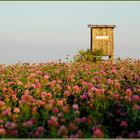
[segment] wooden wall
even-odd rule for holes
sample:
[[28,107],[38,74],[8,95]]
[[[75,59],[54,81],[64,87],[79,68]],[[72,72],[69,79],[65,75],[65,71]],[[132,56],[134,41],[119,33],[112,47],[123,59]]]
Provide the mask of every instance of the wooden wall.
[[104,50],[103,51],[103,55],[106,56],[114,56],[114,41],[113,32],[113,28],[108,28],[110,27],[106,28],[97,27],[95,28],[91,28],[91,49],[92,51],[100,49]]

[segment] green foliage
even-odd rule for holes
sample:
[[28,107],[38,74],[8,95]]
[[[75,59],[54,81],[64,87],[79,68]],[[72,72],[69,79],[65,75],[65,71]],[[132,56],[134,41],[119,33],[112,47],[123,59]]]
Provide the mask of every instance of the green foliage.
[[74,56],[74,60],[77,61],[85,61],[96,62],[101,60],[102,53],[103,55],[102,49],[97,50],[93,51],[92,51],[89,49],[85,50],[87,51],[83,50],[80,50],[77,55]]
[[94,106],[95,108],[94,113],[97,123],[102,125],[105,114],[107,111],[109,107],[109,101],[104,99],[105,97],[103,94],[102,97],[95,97],[94,102]]

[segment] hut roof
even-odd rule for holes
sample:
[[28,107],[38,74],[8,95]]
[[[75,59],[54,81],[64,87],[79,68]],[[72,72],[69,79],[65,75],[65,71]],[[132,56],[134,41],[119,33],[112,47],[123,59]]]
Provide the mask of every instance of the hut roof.
[[88,24],[89,29],[90,28],[95,28],[93,27],[98,28],[96,27],[103,28],[105,27],[110,28],[115,28],[117,26],[113,25],[96,25]]

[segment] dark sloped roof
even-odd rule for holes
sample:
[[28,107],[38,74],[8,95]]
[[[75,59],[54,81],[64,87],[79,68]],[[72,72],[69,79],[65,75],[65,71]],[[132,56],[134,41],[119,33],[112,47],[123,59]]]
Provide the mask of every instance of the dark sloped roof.
[[88,24],[88,27],[91,28],[97,27],[101,28],[106,27],[111,28],[115,28],[117,26],[113,25],[96,25]]

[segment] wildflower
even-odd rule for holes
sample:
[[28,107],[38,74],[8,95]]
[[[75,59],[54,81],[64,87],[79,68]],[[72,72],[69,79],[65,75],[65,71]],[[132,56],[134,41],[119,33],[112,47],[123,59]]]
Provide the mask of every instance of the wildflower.
[[10,135],[17,137],[19,134],[18,130],[12,130],[11,132],[10,130]]
[[121,114],[120,115],[124,117],[125,117],[129,114],[126,112],[121,112]]
[[62,107],[62,111],[65,113],[69,113],[69,110],[70,112],[68,105],[67,107],[66,105]]
[[109,85],[111,85],[115,82],[111,79],[108,79],[107,81]]
[[53,108],[53,112],[52,110],[53,113],[58,113],[59,111],[57,107]]
[[36,85],[34,84],[30,85],[35,89],[36,89]]
[[3,117],[4,116],[9,116],[11,114],[11,110],[9,108],[5,110],[2,112]]
[[73,122],[69,122],[68,126],[68,130],[71,132],[72,131],[77,131],[78,129],[77,125]]
[[12,100],[15,101],[19,100],[18,99],[14,93],[12,96]]
[[49,127],[53,126],[58,127],[61,125],[58,123],[58,118],[55,116],[51,116],[51,117],[47,122],[49,123],[47,124],[51,126]]
[[79,110],[77,110],[73,112],[75,113],[73,114],[79,115],[80,114]]
[[82,123],[85,123],[87,121],[86,117],[82,117],[81,120]]
[[29,94],[31,92],[29,90],[25,90],[24,93],[25,94]]
[[43,101],[46,101],[47,93],[45,92],[41,92],[41,97]]
[[116,89],[120,89],[120,83],[116,82],[118,83],[115,83],[114,88]]
[[63,125],[59,128],[57,135],[63,137],[67,137],[68,133],[67,127]]
[[36,75],[33,73],[32,72],[29,76],[30,78],[34,78]]
[[69,122],[68,125],[68,129],[69,131],[73,131],[74,126],[75,126],[73,122]]
[[33,101],[33,97],[30,95],[24,94],[23,96],[22,94],[21,101],[24,103],[32,104],[30,103]]
[[60,91],[62,90],[62,86],[61,88],[60,84],[56,84],[57,90]]
[[127,89],[125,93],[127,96],[131,96],[132,94],[132,93],[131,89]]
[[48,125],[52,125],[56,122],[55,121],[51,119],[47,121]]
[[92,80],[94,82],[98,82],[102,79],[98,76],[95,76]]
[[64,93],[64,96],[67,96],[65,97],[70,96],[70,91],[66,90]]
[[105,90],[103,89],[98,89],[102,95],[103,93],[104,95]]
[[118,109],[114,112],[119,115],[121,114],[121,113],[120,109]]
[[13,122],[6,122],[5,126],[7,129],[12,130],[16,128],[17,126],[17,124]]
[[56,80],[54,80],[49,83],[50,85],[50,87],[54,87],[55,83],[56,85]]
[[23,84],[20,80],[19,82],[18,80],[17,85],[19,85],[19,86]]
[[73,87],[73,89],[77,94],[80,90],[80,89],[77,85]]
[[92,87],[90,90],[92,93],[92,91],[96,91],[98,89],[96,87]]
[[93,97],[94,96],[94,92],[90,91],[89,90],[88,95],[89,97]]
[[100,130],[102,129],[96,128],[93,133],[93,137],[99,138],[103,138],[104,137],[104,133]]
[[51,120],[57,121],[59,119],[55,116],[51,116]]
[[78,130],[78,131],[75,135],[74,137],[76,138],[80,138],[83,137],[83,134],[81,130]]
[[20,113],[20,109],[16,107],[15,107],[13,111],[15,113]]
[[117,100],[119,99],[119,94],[115,93],[114,92],[113,97],[116,101]]
[[92,116],[90,114],[87,118],[87,123],[90,127],[91,126],[93,125],[92,120]]
[[100,94],[104,92],[100,89],[95,89],[95,94],[98,96],[102,95]]
[[137,93],[140,94],[140,86],[137,90]]
[[46,95],[47,100],[48,99],[52,99],[52,94],[48,92]]
[[6,134],[6,130],[4,128],[0,128],[0,135],[5,135]]
[[36,106],[31,108],[32,110],[32,114],[36,114],[37,112],[37,107]]
[[121,122],[120,126],[123,127],[127,127],[128,125],[127,121],[121,121]]
[[88,88],[89,89],[91,89],[93,86],[93,84],[89,82],[87,82]]
[[12,117],[13,122],[14,121],[17,119],[17,115],[16,114],[12,114],[11,119]]
[[124,99],[128,102],[130,103],[131,102],[131,98],[128,96],[124,96]]
[[3,93],[7,92],[7,88],[4,87],[2,90]]
[[112,73],[116,74],[117,73],[116,68],[112,68]]
[[44,80],[46,80],[46,81],[51,77],[47,74],[45,75],[44,76]]
[[4,120],[0,119],[0,124],[4,123]]
[[74,110],[78,110],[78,108],[79,108],[77,104],[73,104],[73,106],[72,106]]
[[136,104],[135,104],[132,109],[135,110],[139,110],[140,108],[140,106]]
[[41,100],[37,100],[36,103],[38,106],[42,106],[46,104]]
[[85,81],[81,79],[80,82],[81,80],[81,84],[85,87],[87,87],[88,83],[87,85],[87,81],[86,83]]
[[65,115],[61,112],[56,115],[60,118],[64,116]]
[[137,138],[140,138],[140,130],[138,130],[136,136],[137,134]]
[[0,107],[4,106],[5,104],[5,102],[4,101],[0,101]]
[[66,85],[67,90],[71,90],[71,86],[70,85]]
[[132,101],[135,102],[139,102],[140,101],[140,97],[137,95],[133,95],[132,97]]
[[80,97],[84,100],[87,100],[87,96],[88,95],[84,94]]
[[45,107],[45,109],[49,111],[52,110],[53,106],[53,104],[47,104]]
[[71,134],[69,137],[69,138],[74,139],[75,137],[75,135]]
[[28,121],[23,122],[22,126],[26,128],[29,128],[33,126],[33,121],[32,120],[28,120]]
[[35,88],[40,88],[41,86],[40,82],[38,81],[36,81]]
[[58,106],[62,107],[63,105],[64,104],[62,100],[57,100],[57,106]]
[[41,126],[39,126],[35,131],[35,132],[34,136],[37,137],[41,137],[43,134],[45,130],[45,128]]
[[136,136],[137,135],[133,132],[130,132],[129,134],[129,138],[135,138]]
[[60,122],[62,123],[66,122],[66,119],[64,118],[60,118]]
[[76,117],[74,121],[77,125],[78,124],[81,122],[81,119],[77,117]]
[[53,105],[55,104],[55,100],[54,99],[50,99],[52,100],[49,100],[49,103]]

